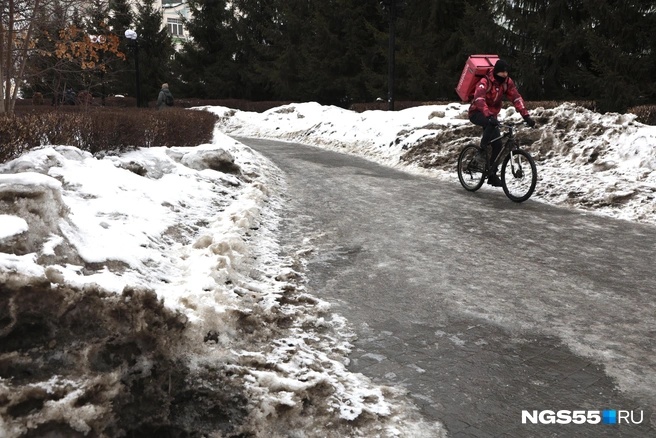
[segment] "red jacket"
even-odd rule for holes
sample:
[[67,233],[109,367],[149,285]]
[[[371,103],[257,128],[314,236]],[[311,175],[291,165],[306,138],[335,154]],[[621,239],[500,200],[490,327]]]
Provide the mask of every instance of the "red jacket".
[[469,109],[469,117],[476,111],[482,112],[486,117],[498,115],[501,109],[502,103],[502,99],[504,94],[513,104],[522,117],[528,115],[528,111],[525,106],[524,102],[515,85],[511,78],[508,76],[502,85],[494,79],[492,69],[487,75],[481,79],[475,88],[474,99]]

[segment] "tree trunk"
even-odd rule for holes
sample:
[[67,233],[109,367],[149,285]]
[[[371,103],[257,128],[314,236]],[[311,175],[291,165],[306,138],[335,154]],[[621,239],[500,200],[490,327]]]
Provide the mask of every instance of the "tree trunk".
[[14,36],[14,0],[8,0],[9,10],[9,24],[7,29],[6,48],[6,77],[4,94],[5,98],[4,103],[4,111],[9,114],[10,110],[10,101],[9,96],[12,90],[11,86],[12,56]]
[[3,82],[2,77],[3,79],[3,64],[5,49],[4,51],[5,33],[5,28],[2,22],[3,17],[2,10],[0,10],[0,113],[5,114],[5,108],[4,103],[5,99],[4,95],[5,95],[2,84]]
[[15,80],[14,88],[8,113],[13,114],[17,97],[19,85],[22,81],[23,75],[28,58],[28,50],[29,44],[33,30],[37,15],[37,11],[39,7],[40,0],[36,0],[32,12],[32,18],[29,23],[28,30],[21,49],[21,61]]

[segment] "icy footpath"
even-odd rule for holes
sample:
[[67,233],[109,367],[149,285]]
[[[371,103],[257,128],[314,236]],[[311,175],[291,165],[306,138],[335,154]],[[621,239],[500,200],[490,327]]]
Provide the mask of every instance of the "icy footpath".
[[[552,109],[537,108],[530,113],[537,122],[537,129],[520,129],[517,137],[523,148],[529,150],[536,160],[538,168],[538,183],[532,200],[574,208],[627,220],[656,225],[656,127],[638,123],[634,114],[599,114],[568,102]],[[364,157],[379,163],[415,173],[432,175],[459,185],[455,169],[458,155],[463,146],[480,140],[481,130],[469,122],[467,116],[468,105],[456,103],[415,107],[396,112],[380,111],[355,112],[315,103],[300,103],[277,107],[263,113],[244,112],[221,107],[206,107],[220,117],[219,127],[227,134],[277,139],[304,143]],[[522,120],[513,107],[501,111],[498,119],[517,122]],[[482,190],[495,190],[484,186]]]
[[192,148],[147,148],[116,156],[97,157],[68,146],[45,147],[0,166],[0,437],[52,434],[66,436],[166,436],[194,434],[212,437],[247,435],[266,437],[420,437],[445,436],[439,424],[426,424],[398,390],[373,385],[369,380],[346,369],[350,333],[345,320],[330,312],[329,304],[308,294],[304,288],[302,254],[283,256],[276,235],[285,187],[281,172],[247,147],[217,132],[213,143]]

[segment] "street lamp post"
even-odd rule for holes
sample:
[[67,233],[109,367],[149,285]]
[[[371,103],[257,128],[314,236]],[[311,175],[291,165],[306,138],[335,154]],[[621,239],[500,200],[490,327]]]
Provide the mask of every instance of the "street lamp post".
[[125,31],[125,37],[132,41],[132,44],[128,45],[133,48],[135,56],[135,61],[136,83],[136,91],[137,107],[141,107],[140,81],[139,74],[139,63],[138,65],[139,54],[138,52],[139,46],[137,38],[137,33],[129,29]]
[[395,31],[396,19],[399,13],[399,9],[403,7],[403,2],[400,0],[382,0],[382,4],[388,12],[389,26],[389,41],[388,64],[388,110],[393,111],[394,109],[394,98],[395,100],[394,92],[395,86],[394,82],[395,70]]
[[[105,71],[104,60],[104,49],[100,51],[100,58],[101,68],[100,72],[101,88],[101,106],[105,107],[106,102],[105,97],[105,88],[104,75]],[[106,38],[101,35],[90,35],[90,39],[91,43],[96,44],[96,43],[100,44],[104,44],[106,42]]]
[[395,35],[396,13],[396,0],[391,0],[389,8],[389,33],[388,78],[388,111],[394,111],[394,91],[395,87],[394,83],[395,69]]

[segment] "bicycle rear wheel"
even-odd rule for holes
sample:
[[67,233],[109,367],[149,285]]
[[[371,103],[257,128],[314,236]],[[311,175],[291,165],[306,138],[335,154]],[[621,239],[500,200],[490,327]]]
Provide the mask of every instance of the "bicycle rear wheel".
[[[529,153],[518,149],[511,152],[504,160],[501,171],[501,178],[503,189],[507,197],[515,202],[522,202],[530,198],[535,188],[537,180],[537,170],[534,161]],[[511,155],[513,160],[511,166]]]
[[485,176],[485,164],[480,162],[480,147],[472,143],[466,146],[459,155],[457,167],[458,177],[463,187],[469,191],[476,191],[482,186]]

